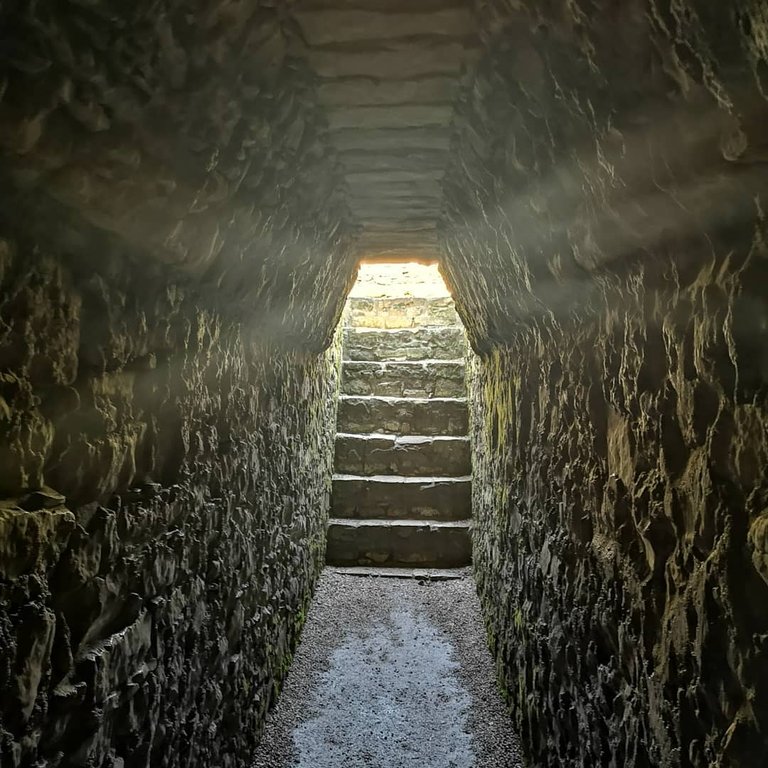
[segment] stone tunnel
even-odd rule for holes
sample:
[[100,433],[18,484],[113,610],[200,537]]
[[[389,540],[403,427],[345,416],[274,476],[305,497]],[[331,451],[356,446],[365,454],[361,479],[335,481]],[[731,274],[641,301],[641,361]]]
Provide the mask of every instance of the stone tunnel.
[[466,365],[472,474],[472,572],[499,687],[527,766],[582,768],[759,768],[768,749],[768,7],[763,0],[77,0],[0,0],[0,763],[3,768],[247,768],[288,671],[325,559],[339,386],[340,318],[361,262],[437,262],[471,345]]

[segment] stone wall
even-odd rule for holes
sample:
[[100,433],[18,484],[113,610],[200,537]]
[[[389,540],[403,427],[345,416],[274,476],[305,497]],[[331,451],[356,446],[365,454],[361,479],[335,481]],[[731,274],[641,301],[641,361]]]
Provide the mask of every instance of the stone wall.
[[414,262],[363,262],[358,269],[357,279],[351,290],[346,304],[344,322],[350,325],[364,326],[370,328],[394,329],[430,325],[453,325],[458,323],[454,302],[449,294],[437,264],[421,264]]
[[635,1],[582,10],[582,4],[484,2],[485,52],[459,107],[442,232],[445,272],[476,352],[471,375],[475,567],[493,650],[531,765],[581,768],[610,766],[754,766],[768,747],[768,655],[766,524],[768,517],[768,242],[764,213],[768,196],[761,128],[767,122],[765,16],[755,3],[702,4]]
[[0,434],[2,501],[0,505],[0,762],[4,766],[243,766],[286,670],[324,554],[333,447],[337,377],[336,346],[321,356],[282,349],[265,340],[261,329],[231,320],[173,282],[154,280],[125,254],[101,253],[102,274],[82,268],[82,260],[48,255],[13,240],[0,240]]
[[414,328],[439,325],[449,326],[459,324],[459,319],[456,313],[454,303],[452,298],[421,299],[412,297],[391,299],[373,298],[357,298],[349,297],[343,319],[345,324],[354,326],[385,329]]
[[287,666],[323,555],[333,448],[337,352],[327,352],[354,272],[353,231],[314,76],[302,58],[303,44],[285,3],[247,2],[140,0],[130,3],[4,3],[0,9],[3,55],[0,64],[0,499],[0,679],[0,764],[11,766],[244,766]]
[[67,250],[98,263],[98,253],[85,253],[82,231],[87,226],[110,233],[147,258],[148,270],[160,265],[173,270],[175,281],[192,284],[231,310],[240,309],[266,335],[319,351],[329,344],[355,264],[348,245],[354,230],[346,203],[346,187],[328,138],[328,119],[318,103],[316,78],[303,58],[304,46],[286,3],[201,0],[193,9],[178,0],[138,0],[129,4],[9,2],[0,8],[4,55],[0,61],[0,195],[5,212],[42,238],[53,252]]
[[473,452],[474,562],[492,644],[520,732],[535,766],[749,766],[766,744],[768,698],[760,682],[766,675],[768,572],[766,529],[768,505],[768,417],[763,390],[737,388],[740,369],[728,353],[732,309],[740,282],[732,276],[718,281],[704,279],[676,303],[660,292],[640,290],[645,312],[628,293],[617,298],[614,310],[601,319],[561,329],[529,328],[507,347],[475,360],[470,374]]

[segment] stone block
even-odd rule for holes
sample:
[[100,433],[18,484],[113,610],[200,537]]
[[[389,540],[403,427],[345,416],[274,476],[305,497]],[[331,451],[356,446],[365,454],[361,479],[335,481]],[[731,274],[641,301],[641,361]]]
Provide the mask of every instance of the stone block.
[[402,435],[426,435],[431,436],[444,435],[459,436],[467,434],[468,426],[467,401],[463,398],[409,398],[370,396],[350,396],[342,395],[339,401],[337,424],[338,431],[348,433],[374,433],[378,432]]
[[333,481],[331,515],[335,518],[425,519],[448,521],[471,518],[471,477],[406,477],[382,475],[376,476],[335,475]]
[[349,395],[373,395],[399,397],[462,397],[465,393],[465,367],[462,361],[412,361],[390,362],[362,361],[345,361],[342,371],[342,393]]
[[466,343],[464,333],[460,327],[449,326],[447,327],[427,327],[415,329],[383,329],[345,328],[343,352],[344,360],[390,360],[394,361],[417,360],[462,360],[466,351]]
[[349,298],[346,314],[346,324],[355,327],[377,328],[384,329],[413,328],[425,326],[461,326],[452,298],[416,298],[412,297],[394,298]]
[[464,476],[471,474],[471,463],[469,441],[466,437],[435,437],[417,436],[397,437],[393,435],[359,435],[339,433],[336,438],[335,464],[336,472],[364,475],[393,474],[408,476]]
[[349,566],[373,565],[393,567],[453,568],[471,564],[471,549],[470,526],[469,522],[448,522],[401,520],[343,520],[331,519],[329,527],[326,560],[328,565]]

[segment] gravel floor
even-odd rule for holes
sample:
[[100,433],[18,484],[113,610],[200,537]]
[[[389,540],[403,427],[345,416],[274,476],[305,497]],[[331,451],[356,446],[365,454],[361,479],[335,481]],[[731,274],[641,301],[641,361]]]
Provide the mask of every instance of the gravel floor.
[[325,570],[281,698],[269,718],[252,768],[396,768],[407,766],[428,768],[509,768],[522,765],[511,722],[496,688],[492,661],[485,644],[484,630],[471,577],[445,582],[436,582],[341,575]]

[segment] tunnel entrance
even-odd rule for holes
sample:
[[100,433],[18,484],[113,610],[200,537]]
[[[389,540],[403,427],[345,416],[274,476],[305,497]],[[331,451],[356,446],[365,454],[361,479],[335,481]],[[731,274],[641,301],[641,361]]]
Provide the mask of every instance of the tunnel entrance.
[[344,310],[339,331],[342,352],[331,517],[328,531],[327,560],[281,697],[268,719],[251,768],[350,768],[418,765],[424,768],[483,766],[521,768],[519,746],[501,695],[495,694],[495,674],[472,572],[470,526],[472,504],[466,364],[469,355],[467,337],[436,263],[395,263],[363,263]]
[[471,469],[465,375],[466,335],[436,263],[397,262],[393,263],[362,263],[343,315],[341,389],[339,401],[331,515],[328,533],[327,564],[347,568],[388,568],[397,576],[405,569],[450,569],[470,565]]

